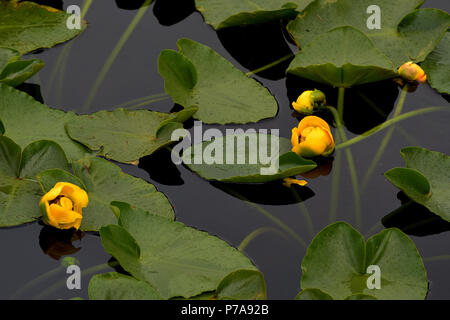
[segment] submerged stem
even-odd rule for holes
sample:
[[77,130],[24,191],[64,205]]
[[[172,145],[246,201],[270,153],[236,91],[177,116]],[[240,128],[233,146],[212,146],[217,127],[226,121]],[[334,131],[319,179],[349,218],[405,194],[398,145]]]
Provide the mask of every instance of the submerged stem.
[[94,83],[86,101],[82,109],[83,111],[87,111],[96,95],[98,90],[102,83],[106,75],[110,69],[116,58],[125,44],[132,33],[144,15],[149,8],[150,3],[151,4],[152,0],[146,0],[137,13],[121,37],[109,56],[107,60],[103,66],[97,78]]
[[294,53],[291,53],[273,62],[254,70],[247,72],[246,75],[249,76],[253,75],[271,68],[289,59],[295,55]]
[[263,227],[255,230],[248,235],[243,239],[241,243],[238,247],[238,250],[242,252],[250,243],[252,241],[257,237],[263,234],[268,232],[272,232],[276,233],[280,235],[286,239],[287,238],[285,234],[279,230],[275,228],[271,227]]

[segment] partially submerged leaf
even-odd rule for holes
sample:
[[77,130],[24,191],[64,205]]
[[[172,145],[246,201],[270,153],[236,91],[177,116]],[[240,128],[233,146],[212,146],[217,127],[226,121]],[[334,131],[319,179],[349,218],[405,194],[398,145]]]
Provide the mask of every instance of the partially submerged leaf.
[[4,48],[0,47],[0,83],[4,83],[14,87],[24,82],[38,72],[45,65],[42,61],[37,59],[27,60],[18,61],[21,55],[18,51],[8,48]]
[[[365,242],[362,235],[345,222],[338,222],[323,229],[313,240],[309,246],[302,263],[302,274],[301,285],[302,289],[319,289],[336,299],[341,300],[353,295],[368,295],[380,300],[395,299],[406,299],[411,300],[424,299],[428,290],[427,276],[422,259],[414,244],[404,233],[397,229],[387,229],[371,237]],[[366,282],[371,274],[367,274],[367,266],[375,265],[380,268],[381,289],[369,289]],[[360,299],[369,297],[355,296],[351,298]]]
[[231,123],[242,124],[257,121],[275,116],[278,109],[277,102],[267,89],[255,80],[247,76],[241,71],[235,68],[230,62],[219,55],[209,47],[189,39],[180,39],[177,43],[179,51],[167,50],[162,51],[158,63],[158,69],[165,81],[165,90],[172,97],[173,101],[185,107],[197,106],[199,110],[193,117],[205,123],[227,124]]
[[68,169],[68,163],[62,148],[52,141],[37,141],[27,146],[22,152],[20,146],[6,136],[0,136],[0,227],[5,227],[16,226],[25,223],[34,221],[42,215],[39,205],[39,201],[43,194],[41,189],[36,179],[36,175],[39,171],[55,168]]
[[440,216],[445,220],[450,221],[450,157],[444,154],[417,147],[409,147],[401,150],[402,157],[404,158],[407,168],[399,168],[393,169],[385,173],[390,182],[403,191],[409,197],[414,201],[424,206],[434,213]]
[[427,74],[429,85],[441,93],[450,94],[450,32],[447,32],[443,39],[439,43],[435,50],[429,55],[425,61],[421,66]]
[[[112,204],[120,210],[119,225],[108,226],[101,228],[100,233],[105,250],[119,261],[120,265],[136,279],[147,282],[160,293],[163,298],[182,297],[188,298],[210,291],[214,291],[223,278],[231,272],[240,269],[257,270],[244,255],[221,240],[208,234],[186,226],[179,222],[175,222],[163,217],[157,216],[136,208],[132,208],[129,204],[116,202]],[[139,245],[141,255],[137,256],[122,248],[133,247],[133,240]],[[123,233],[125,230],[133,239],[115,236],[119,233]]]
[[125,163],[134,163],[138,162],[140,158],[149,155],[163,147],[175,142],[171,140],[171,135],[174,130],[183,128],[182,122],[184,121],[197,111],[197,107],[186,109],[178,113],[166,113],[144,110],[135,110],[117,109],[113,111],[102,111],[92,114],[79,116],[68,122],[66,126],[69,136],[73,139],[87,146],[88,148],[109,159]]
[[275,20],[279,20],[283,18],[293,18],[309,4],[313,0],[255,0],[251,1],[231,0],[226,1],[220,0],[195,0],[197,10],[201,12],[208,24],[212,25],[215,29],[219,29],[232,26],[254,24],[258,24]]
[[41,48],[49,48],[73,38],[82,32],[87,26],[86,22],[82,20],[81,29],[69,29],[67,26],[67,21],[70,16],[68,13],[44,6],[31,2],[23,2],[0,0],[0,47],[6,47],[14,49],[18,51],[22,54]]
[[110,206],[111,201],[127,201],[133,205],[144,209],[155,214],[171,220],[175,219],[172,206],[164,194],[160,192],[151,184],[141,179],[126,174],[116,165],[104,159],[91,157],[82,159],[73,163],[73,170],[75,174],[73,175],[66,171],[58,170],[50,170],[39,173],[38,179],[46,192],[57,182],[62,181],[74,183],[87,191],[89,199],[89,205],[83,211],[83,218],[81,226],[81,230],[88,231],[97,231],[103,226],[117,223],[117,218]]
[[5,129],[6,135],[12,139],[23,148],[32,142],[38,140],[49,140],[54,141],[60,145],[64,150],[69,159],[80,159],[89,151],[81,145],[70,139],[66,132],[65,123],[77,117],[74,113],[52,109],[43,104],[39,103],[30,96],[9,86],[0,83],[0,118],[4,125]]
[[[315,162],[311,160],[307,160],[290,151],[292,147],[290,140],[280,137],[278,147],[276,144],[278,137],[265,134],[250,133],[242,134],[238,134],[240,133],[216,138],[212,141],[206,141],[200,144],[195,145],[184,151],[182,159],[187,166],[206,180],[210,180],[226,182],[251,183],[262,183],[282,179],[286,177],[297,175],[312,170],[317,166]],[[278,162],[278,167],[273,166],[274,172],[269,171],[270,166]]]

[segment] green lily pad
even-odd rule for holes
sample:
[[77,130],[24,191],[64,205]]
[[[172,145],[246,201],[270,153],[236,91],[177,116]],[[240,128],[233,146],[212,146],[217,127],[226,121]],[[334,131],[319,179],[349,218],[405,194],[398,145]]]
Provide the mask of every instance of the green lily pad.
[[24,82],[35,74],[41,69],[43,68],[44,64],[41,60],[37,59],[27,60],[18,61],[21,55],[18,51],[12,49],[6,48],[0,48],[0,83],[4,83],[14,87]]
[[[416,9],[424,2],[420,0],[403,0],[397,1],[383,0],[377,1],[376,5],[381,8],[381,29],[368,29],[367,21],[371,15],[365,14],[368,7],[375,4],[369,0],[315,0],[295,20],[289,23],[288,30],[300,48],[303,48],[308,56],[313,56],[318,49],[322,50],[320,63],[321,67],[317,67],[314,62],[308,65],[309,69],[314,69],[323,73],[334,73],[334,67],[329,72],[327,62],[333,64],[341,41],[345,42],[349,40],[344,33],[340,36],[316,38],[340,27],[352,27],[357,29],[365,35],[371,42],[363,41],[361,35],[353,42],[347,44],[347,48],[359,52],[359,46],[364,42],[364,47],[368,48],[370,42],[390,60],[393,68],[388,68],[383,59],[374,59],[374,50],[370,49],[365,54],[348,56],[348,63],[352,65],[360,65],[361,60],[367,59],[365,65],[369,64],[370,68],[376,67],[384,70],[377,78],[373,73],[370,78],[362,77],[363,83],[357,79],[354,84],[364,83],[368,80],[375,81],[385,79],[387,73],[391,72],[407,61],[422,62],[431,53],[444,35],[450,24],[450,17],[446,12],[436,9]],[[309,44],[316,50],[310,51]],[[335,86],[335,81],[327,83]],[[308,63],[304,60],[302,66]]]
[[215,299],[234,300],[267,300],[266,284],[262,273],[256,270],[238,270],[232,272],[225,277],[219,284],[214,295]]
[[303,290],[296,296],[294,300],[333,300],[333,298],[328,294],[324,292],[319,289],[306,289],[304,290]]
[[181,111],[177,113],[166,113],[144,110],[138,110],[132,111],[124,109],[117,109],[113,111],[102,111],[92,114],[80,116],[68,122],[66,126],[69,136],[73,139],[85,145],[92,150],[97,151],[97,154],[113,160],[125,163],[132,163],[136,164],[140,158],[149,155],[163,147],[175,142],[171,140],[171,133],[177,129],[183,128],[182,123],[193,115],[198,109],[193,107]]
[[396,73],[391,61],[378,49],[377,49],[369,38],[360,31],[352,27],[340,27],[319,35],[304,47],[291,63],[287,71],[295,75],[310,79],[314,81],[340,87],[349,87],[359,84],[375,82],[394,77]]
[[220,0],[195,0],[197,10],[201,12],[204,17],[206,22],[211,25],[217,30],[223,28],[240,25],[257,24],[287,18],[293,18],[309,4],[313,0],[248,0],[244,1],[236,0],[230,0],[226,1]]
[[60,146],[51,141],[37,141],[29,145],[22,151],[19,145],[6,136],[0,136],[0,227],[5,227],[16,226],[25,223],[34,221],[42,215],[39,205],[39,201],[43,194],[39,184],[36,179],[36,175],[43,170],[55,168],[67,169],[69,166],[66,156]]
[[72,30],[68,29],[66,24],[70,15],[65,12],[30,2],[23,2],[0,0],[0,47],[8,47],[16,50],[23,54],[41,48],[48,48],[71,39],[78,35],[85,29],[87,25],[85,21],[82,22],[82,26],[80,30],[74,29]]
[[181,223],[134,208],[127,204],[115,202],[111,204],[120,211],[119,225],[109,225],[100,229],[100,234],[105,250],[117,259],[122,267],[138,280],[145,281],[152,285],[164,298],[180,297],[189,298],[210,291],[214,291],[223,278],[229,273],[238,269],[256,270],[248,258],[225,242],[204,232],[188,227]]
[[99,274],[92,277],[89,283],[89,296],[90,300],[162,300],[162,298],[158,292],[147,282],[138,280],[132,277],[115,272],[109,272],[111,273]]
[[[427,276],[422,259],[413,242],[404,233],[397,229],[387,229],[371,237],[365,242],[362,235],[345,222],[338,222],[323,229],[313,240],[309,246],[302,263],[302,274],[301,285],[302,289],[319,289],[335,299],[341,300],[356,294],[368,295],[380,300],[399,299],[417,300],[425,298],[428,288]],[[367,266],[376,265],[380,268],[381,276],[381,289],[368,289],[366,282],[370,275],[366,274]]]
[[5,129],[3,124],[1,120],[0,121],[0,135],[3,135],[5,133]]
[[444,154],[417,147],[409,147],[401,150],[401,154],[405,161],[407,168],[394,168],[385,173],[386,178],[414,201],[424,206],[434,213],[446,220],[450,222],[450,157]]
[[189,39],[180,39],[177,43],[179,51],[165,50],[161,52],[158,63],[159,72],[165,80],[165,90],[172,98],[174,102],[186,107],[196,106],[200,109],[193,117],[205,123],[230,124],[230,123],[243,124],[257,121],[275,116],[278,109],[277,102],[267,89],[255,80],[247,76],[241,71],[236,68],[227,60],[208,47]]
[[450,76],[449,78],[450,70],[450,34],[448,31],[443,39],[439,43],[435,50],[429,55],[425,61],[421,66],[427,74],[429,85],[441,93],[450,94]]
[[[262,183],[282,179],[286,177],[297,175],[314,169],[317,165],[314,161],[305,159],[291,151],[292,147],[290,140],[280,137],[278,149],[274,148],[280,156],[278,158],[279,165],[277,170],[269,174],[262,174],[262,169],[266,170],[272,165],[269,163],[260,163],[265,161],[261,161],[260,154],[266,150],[269,157],[275,159],[276,155],[271,153],[271,135],[251,133],[248,134],[242,134],[228,135],[221,137],[192,146],[185,151],[182,157],[183,161],[190,169],[198,174],[204,179],[224,182],[247,183]],[[232,142],[234,144],[233,153],[230,158],[232,159],[233,163],[228,162],[227,145],[231,145]],[[209,163],[214,159],[208,160],[205,154],[220,154],[221,151],[222,156],[218,156],[215,163]],[[196,158],[203,153],[202,164],[196,164]],[[239,164],[239,159],[245,159],[242,164]]]
[[64,150],[69,159],[79,159],[89,152],[89,151],[80,144],[70,139],[66,132],[65,123],[77,117],[74,113],[52,109],[38,102],[28,95],[9,86],[0,83],[0,118],[4,125],[7,136],[12,139],[23,148],[32,142],[38,140],[49,140],[54,141],[60,145]]
[[68,182],[75,184],[87,191],[89,199],[89,205],[83,211],[83,218],[81,226],[81,230],[90,231],[97,231],[104,226],[117,223],[117,217],[111,209],[110,204],[113,200],[127,201],[135,206],[140,207],[156,215],[172,220],[174,219],[174,214],[172,206],[164,194],[160,192],[151,184],[141,179],[126,174],[116,165],[104,159],[100,158],[89,157],[80,160],[73,163],[73,167],[74,175],[66,171],[60,170],[50,170],[41,172],[38,176],[39,181],[46,192],[52,188],[56,183],[61,181]]

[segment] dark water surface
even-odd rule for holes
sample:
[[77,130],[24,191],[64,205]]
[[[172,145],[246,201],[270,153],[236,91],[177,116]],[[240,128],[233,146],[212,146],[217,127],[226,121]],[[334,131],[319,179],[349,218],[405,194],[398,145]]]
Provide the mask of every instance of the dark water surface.
[[[336,167],[328,175],[309,180],[308,189],[297,189],[305,201],[297,203],[288,189],[274,185],[247,187],[208,183],[184,167],[171,165],[168,151],[163,150],[142,160],[139,166],[120,165],[125,172],[151,182],[166,195],[174,206],[177,220],[220,237],[237,247],[245,237],[258,228],[266,227],[282,230],[263,214],[268,212],[290,227],[308,245],[312,236],[334,221],[344,220],[356,227],[356,213],[350,174],[346,158],[342,153],[337,205],[335,213],[331,212],[332,180]],[[113,108],[133,99],[164,92],[164,83],[157,71],[157,59],[161,49],[176,49],[176,39],[187,37],[208,45],[246,72],[276,60],[296,49],[284,40],[279,24],[226,30],[218,34],[203,22],[201,15],[193,10],[192,1],[155,0],[112,65],[96,95],[89,112]],[[82,290],[69,291],[65,286],[66,274],[59,261],[54,259],[58,248],[70,249],[70,240],[56,237],[51,231],[38,223],[0,230],[0,298],[49,299],[80,297],[87,298],[88,281],[94,272],[111,272],[112,268],[90,268],[107,262],[111,257],[103,251],[99,236],[86,233],[82,239],[73,241],[73,247],[81,249],[70,255],[79,259],[82,270],[89,272],[82,277]],[[117,41],[137,12],[132,7],[133,1],[94,1],[86,16],[90,26],[82,35],[73,41],[34,55],[46,62],[45,68],[29,82],[40,85],[44,102],[51,107],[80,112],[98,74]],[[399,207],[398,190],[384,178],[383,173],[396,166],[404,166],[399,149],[414,145],[450,154],[449,127],[450,113],[440,112],[409,119],[397,125],[393,135],[364,190],[361,186],[362,180],[386,132],[380,133],[351,147],[360,184],[362,221],[359,231],[367,237],[382,230],[381,219]],[[300,265],[306,250],[301,240],[292,238],[284,232],[264,232],[246,247],[245,252],[265,275],[270,299],[291,299],[299,292],[301,272]],[[432,257],[450,255],[450,236],[448,224],[438,220],[437,224],[408,230],[424,260],[430,283],[429,299],[450,299],[450,259],[440,259]],[[347,91],[345,120],[350,138],[382,122],[391,112],[399,93],[397,87],[389,81]],[[281,136],[290,137],[291,129],[299,123],[292,115],[290,102],[304,90],[321,86],[304,80],[284,76],[286,63],[255,76],[278,98],[279,110],[276,118],[245,126],[244,128],[279,128]],[[403,113],[430,106],[449,106],[447,100],[424,84],[414,93],[408,94]],[[424,219],[416,209],[390,221],[393,226],[411,225],[411,218]],[[142,106],[149,109],[168,112],[175,106],[169,99]],[[436,7],[449,11],[449,1],[427,1],[426,7]],[[361,98],[361,93],[373,100],[381,110],[381,114],[374,111]],[[58,59],[64,50],[69,53],[67,63],[55,69]],[[336,104],[336,89],[326,88],[330,104]],[[247,202],[233,196],[237,192],[253,202]],[[36,278],[56,268],[55,271],[31,283]],[[81,4],[82,1],[71,0],[70,4]],[[53,258],[43,252],[53,252]]]

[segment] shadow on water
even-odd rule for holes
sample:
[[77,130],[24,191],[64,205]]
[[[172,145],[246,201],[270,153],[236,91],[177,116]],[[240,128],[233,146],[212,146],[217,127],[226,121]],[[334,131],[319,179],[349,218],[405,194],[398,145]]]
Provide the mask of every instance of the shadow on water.
[[[279,22],[275,22],[258,25],[252,25],[227,28],[216,31],[219,39],[225,48],[242,66],[251,71],[276,61],[292,53],[291,49],[286,42],[283,34],[282,27]],[[285,72],[289,65],[291,58],[267,70],[257,73],[258,76],[271,80],[278,80],[285,77]]]
[[450,222],[444,220],[423,206],[410,200],[404,193],[400,192],[397,197],[401,200],[402,206],[389,214],[382,218],[382,224],[387,228],[394,227],[398,228],[409,235],[420,236],[425,236],[450,231]]
[[140,159],[138,167],[146,171],[149,175],[151,179],[161,184],[166,185],[183,185],[184,183],[183,179],[181,178],[181,174],[177,167],[173,162],[171,158],[171,151],[168,149],[162,149],[149,156]]
[[[344,124],[349,131],[356,134],[361,134],[386,121],[393,109],[399,94],[398,85],[391,80],[386,80],[379,82],[357,86],[346,89],[345,94]],[[288,74],[286,82],[288,96],[290,103],[296,100],[303,91],[317,89],[323,91],[327,97],[328,105],[337,106],[338,89],[306,79]]]
[[153,9],[153,13],[156,17],[161,25],[166,26],[170,26],[180,22],[192,14],[196,10],[195,5],[195,0],[156,0]]
[[283,186],[281,181],[277,181],[273,182],[260,184],[238,184],[218,182],[210,182],[211,185],[239,199],[265,205],[286,205],[303,202],[310,198],[311,198],[316,194],[309,188],[294,185],[290,188],[294,188],[299,197],[294,197],[291,189]]
[[16,89],[22,91],[26,93],[32,97],[37,101],[41,103],[44,103],[43,97],[42,96],[41,89],[40,85],[28,83],[23,83],[16,87]]

